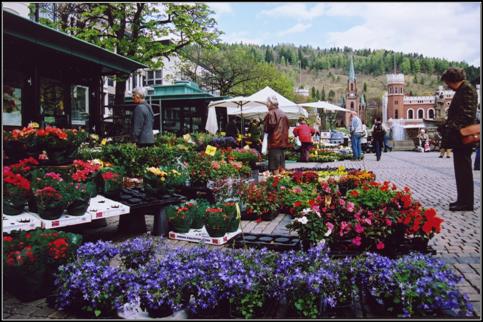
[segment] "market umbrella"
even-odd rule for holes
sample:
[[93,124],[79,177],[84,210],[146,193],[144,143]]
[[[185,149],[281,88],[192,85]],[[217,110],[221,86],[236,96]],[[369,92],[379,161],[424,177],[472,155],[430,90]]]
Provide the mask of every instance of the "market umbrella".
[[337,111],[350,112],[350,110],[346,109],[330,103],[326,101],[317,101],[319,102],[303,103],[298,104],[305,107],[309,107],[319,109],[323,109],[328,111],[332,111],[336,112]]
[[218,132],[218,127],[216,113],[215,107],[209,107],[208,112],[207,122],[205,128],[209,133],[216,134],[217,130]]

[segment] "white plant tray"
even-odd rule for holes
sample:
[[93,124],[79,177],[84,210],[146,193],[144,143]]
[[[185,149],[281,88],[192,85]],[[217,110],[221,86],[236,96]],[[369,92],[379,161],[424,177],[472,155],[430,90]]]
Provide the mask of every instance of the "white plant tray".
[[171,231],[169,233],[169,238],[172,239],[187,241],[192,242],[203,243],[215,245],[222,245],[226,243],[231,239],[241,233],[240,227],[237,231],[231,233],[227,233],[222,237],[217,238],[213,237],[210,237],[204,226],[202,229],[192,229],[187,233],[178,233]]
[[9,233],[14,230],[32,230],[36,228],[41,227],[41,222],[39,217],[32,213],[26,212],[21,213],[21,214],[13,216],[5,215],[3,214],[2,227],[3,233]]
[[[39,218],[41,220],[42,226],[40,227],[47,229],[62,227],[75,225],[80,224],[88,223],[92,221],[91,216],[89,213],[85,213],[84,215],[80,216],[72,216],[67,214],[63,214],[59,219],[52,220],[48,220]],[[36,213],[35,216],[39,216]]]
[[91,217],[92,221],[93,220],[121,215],[130,213],[130,207],[128,206],[100,195],[98,195],[91,199],[89,208],[88,208],[87,212]]
[[145,311],[141,310],[140,305],[128,304],[123,305],[123,309],[118,311],[118,317],[123,319],[132,320],[182,320],[189,319],[185,310],[181,310],[173,313],[172,315],[161,318],[157,318],[149,317],[149,314]]

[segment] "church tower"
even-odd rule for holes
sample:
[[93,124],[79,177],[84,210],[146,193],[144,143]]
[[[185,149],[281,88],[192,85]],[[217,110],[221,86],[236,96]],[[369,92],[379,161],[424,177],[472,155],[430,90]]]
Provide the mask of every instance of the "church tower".
[[[359,97],[357,93],[357,86],[354,68],[353,60],[353,56],[351,54],[350,60],[349,73],[349,77],[346,90],[345,108],[352,111],[356,111],[359,115],[360,119],[364,121],[362,117],[364,113],[361,113],[360,108],[359,101],[360,103]],[[345,118],[345,123],[347,127],[350,125],[350,116],[347,112]]]

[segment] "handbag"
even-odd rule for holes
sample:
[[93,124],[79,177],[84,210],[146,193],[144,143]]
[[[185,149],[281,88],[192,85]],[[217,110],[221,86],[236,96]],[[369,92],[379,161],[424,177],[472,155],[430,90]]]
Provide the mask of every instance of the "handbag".
[[268,151],[268,133],[264,133],[264,139],[263,137],[262,147],[261,151],[263,155],[267,155]]
[[299,137],[297,135],[295,138],[295,148],[296,150],[300,148],[302,145],[302,144]]
[[462,143],[466,145],[472,144],[480,141],[480,124],[474,124],[460,129],[460,132]]

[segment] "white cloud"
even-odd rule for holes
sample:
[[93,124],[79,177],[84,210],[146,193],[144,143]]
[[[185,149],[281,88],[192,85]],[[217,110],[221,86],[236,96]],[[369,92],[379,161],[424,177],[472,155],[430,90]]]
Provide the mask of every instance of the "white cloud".
[[264,42],[262,38],[252,37],[247,32],[241,31],[243,32],[236,32],[222,35],[221,37],[224,42],[229,43],[236,43],[253,44],[260,45],[264,44]]
[[324,11],[326,4],[320,3],[313,6],[309,7],[304,3],[288,3],[279,6],[272,9],[262,11],[261,14],[272,17],[285,17],[294,18],[299,20],[303,20],[312,19],[322,15]]
[[211,9],[215,11],[217,15],[225,14],[226,13],[232,13],[233,11],[232,5],[231,3],[217,2],[209,2],[211,3],[207,3],[207,4]]
[[328,32],[328,44],[340,47],[347,46],[357,49],[364,48],[393,50],[408,53],[416,53],[431,57],[438,57],[456,61],[465,61],[470,64],[480,66],[480,49],[481,39],[480,10],[471,9],[467,5],[456,3],[404,3],[356,4],[337,3],[328,5],[326,9],[327,15],[340,16],[357,16],[363,19],[362,23],[340,32]]
[[291,34],[303,32],[312,26],[311,24],[297,23],[297,24],[290,28],[284,31],[278,33],[278,36],[285,36]]

